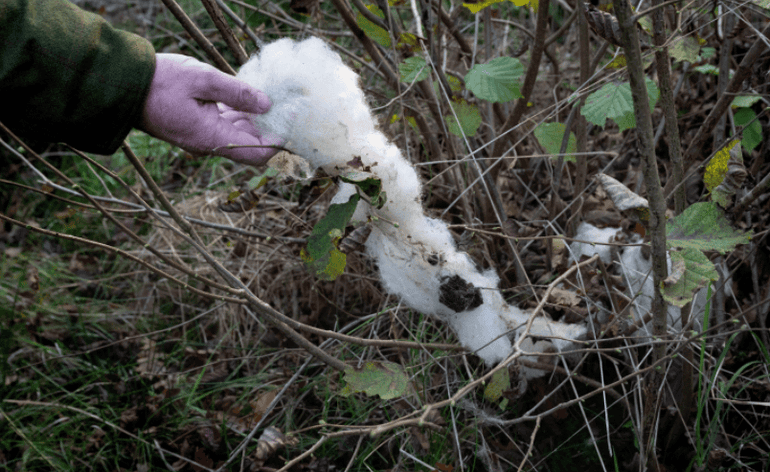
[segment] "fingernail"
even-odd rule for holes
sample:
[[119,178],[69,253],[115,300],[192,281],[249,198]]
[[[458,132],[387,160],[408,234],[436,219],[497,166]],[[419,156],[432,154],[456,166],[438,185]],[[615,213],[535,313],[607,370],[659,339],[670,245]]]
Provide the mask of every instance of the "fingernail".
[[257,90],[257,105],[260,111],[258,112],[263,113],[268,112],[272,105],[271,101],[267,95],[263,92]]

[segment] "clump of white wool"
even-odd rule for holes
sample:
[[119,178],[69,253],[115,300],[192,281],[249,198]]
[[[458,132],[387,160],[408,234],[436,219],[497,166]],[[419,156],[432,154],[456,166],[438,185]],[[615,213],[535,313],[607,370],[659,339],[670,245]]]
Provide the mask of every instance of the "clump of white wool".
[[[654,286],[652,272],[652,261],[644,253],[641,246],[628,246],[621,249],[617,262],[624,281],[628,286],[629,295],[633,298],[633,321],[638,322],[651,311],[654,294]],[[617,235],[623,233],[621,228],[607,228],[601,229],[587,223],[581,223],[574,239],[586,242],[574,242],[570,246],[574,260],[578,260],[583,255],[590,256],[594,254],[599,254],[602,260],[609,265],[612,261],[610,248]],[[694,321],[691,328],[700,329],[705,311],[705,307],[707,299],[707,289],[703,288],[695,294],[690,308],[691,312],[689,318]],[[681,309],[673,305],[667,305],[667,323],[673,332],[680,332],[682,328],[682,316]],[[637,337],[651,337],[652,330],[651,321],[635,332]],[[632,243],[642,243],[642,239],[637,236],[631,238]],[[667,252],[668,271],[671,272],[671,258]],[[724,275],[728,271],[721,265],[716,266]],[[726,284],[727,292],[731,293],[730,284]]]
[[[452,236],[444,222],[425,216],[421,203],[421,185],[417,174],[398,149],[377,128],[360,86],[357,74],[344,64],[339,56],[316,37],[300,42],[283,39],[267,45],[241,68],[238,77],[268,95],[274,105],[268,113],[254,116],[255,125],[261,130],[277,134],[286,140],[285,147],[308,160],[313,169],[320,168],[332,175],[361,171],[360,167],[352,167],[355,157],[381,181],[388,200],[382,210],[375,210],[365,203],[360,203],[353,218],[362,222],[372,215],[379,216],[366,245],[368,255],[376,260],[385,288],[415,310],[439,317],[451,326],[464,346],[475,352],[488,364],[497,363],[512,353],[511,336],[521,331],[530,315],[517,308],[507,305],[498,291],[499,278],[493,271],[479,272],[468,255],[457,250]],[[585,327],[555,323],[539,317],[532,328],[533,335],[574,339],[585,334]],[[460,309],[450,308],[442,298],[447,296],[446,283],[457,280],[470,291],[472,302]],[[355,191],[353,185],[343,184],[332,202],[345,203]],[[555,339],[554,344],[559,350],[569,348],[571,343]]]

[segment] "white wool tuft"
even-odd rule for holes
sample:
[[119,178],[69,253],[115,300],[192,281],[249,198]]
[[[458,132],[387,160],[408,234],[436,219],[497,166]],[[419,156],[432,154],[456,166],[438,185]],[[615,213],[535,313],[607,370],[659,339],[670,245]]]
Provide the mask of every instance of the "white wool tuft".
[[[588,242],[580,242],[576,241],[570,244],[571,256],[575,261],[579,261],[582,255],[590,257],[597,253],[605,264],[611,264],[611,246],[606,244],[612,242],[617,234],[621,232],[621,228],[607,228],[601,229],[588,223],[584,222],[578,226],[577,233],[574,239]],[[592,243],[605,243],[603,244],[590,244]]]
[[[359,84],[358,76],[320,39],[313,38],[300,42],[283,39],[265,46],[241,68],[238,77],[268,95],[274,105],[268,113],[254,116],[255,124],[261,129],[278,135],[286,140],[285,147],[308,160],[313,170],[320,168],[333,176],[360,171],[349,164],[356,157],[380,180],[387,195],[387,204],[379,211],[361,202],[352,218],[358,221],[366,221],[372,216],[378,216],[366,244],[367,254],[377,262],[384,287],[413,309],[436,316],[449,323],[463,345],[476,353],[488,364],[497,363],[512,354],[511,337],[520,332],[530,315],[505,303],[498,289],[499,279],[493,271],[480,272],[466,253],[458,251],[445,222],[425,216],[421,203],[421,184],[417,173],[400,152],[377,128]],[[576,339],[586,333],[585,327],[552,322],[538,317],[532,329],[533,334]],[[342,184],[332,203],[344,203],[357,191],[353,185]],[[558,350],[569,349],[571,342],[564,340],[553,340]]]

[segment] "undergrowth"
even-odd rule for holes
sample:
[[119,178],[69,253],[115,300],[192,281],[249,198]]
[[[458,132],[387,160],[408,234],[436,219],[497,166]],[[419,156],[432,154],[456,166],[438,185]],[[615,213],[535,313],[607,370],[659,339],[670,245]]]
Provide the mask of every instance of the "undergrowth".
[[[509,366],[510,379],[495,398],[486,389],[497,377],[478,382],[489,370],[471,353],[461,351],[447,326],[405,307],[383,291],[372,263],[356,248],[349,252],[344,272],[334,283],[317,279],[299,256],[314,225],[325,215],[335,182],[323,174],[304,180],[291,172],[265,174],[215,157],[195,157],[134,130],[126,141],[180,213],[192,219],[207,250],[263,302],[312,330],[297,329],[307,340],[347,366],[362,367],[368,362],[398,364],[408,379],[408,388],[395,398],[343,393],[345,375],[308,352],[252,305],[222,301],[234,293],[208,286],[201,278],[223,281],[194,245],[142,209],[139,198],[162,210],[160,202],[123,151],[111,156],[89,156],[114,173],[99,170],[62,144],[36,151],[72,182],[50,171],[3,132],[5,167],[0,212],[22,224],[3,221],[0,232],[0,467],[10,470],[283,470],[412,470],[465,471],[542,470],[770,470],[770,421],[767,414],[770,357],[766,321],[768,309],[767,195],[760,184],[767,173],[767,51],[763,52],[739,92],[745,98],[726,110],[721,134],[702,138],[699,133],[724,84],[767,24],[767,4],[716,2],[670,11],[669,30],[679,129],[685,150],[694,145],[704,155],[684,167],[685,204],[706,200],[700,162],[733,138],[742,139],[742,159],[749,176],[730,212],[756,187],[757,195],[729,218],[735,228],[754,231],[752,241],[722,256],[729,275],[708,283],[716,293],[702,327],[670,328],[666,336],[644,341],[629,334],[631,297],[615,269],[593,263],[565,283],[580,293],[578,302],[551,299],[546,310],[554,319],[599,323],[593,333],[598,339],[567,360],[545,354],[534,360],[553,372],[526,382],[520,365]],[[226,2],[262,41],[313,34],[326,38],[359,73],[383,129],[419,169],[426,184],[425,211],[452,223],[458,244],[482,267],[498,270],[506,300],[530,309],[566,267],[559,250],[581,221],[645,231],[629,214],[619,212],[587,177],[603,171],[642,193],[641,158],[631,105],[612,115],[607,104],[571,114],[573,104],[600,90],[631,97],[624,69],[615,66],[623,51],[595,32],[590,38],[590,58],[598,65],[581,78],[578,3],[540,2],[549,14],[542,37],[534,10],[505,1],[474,14],[457,2],[343,2],[249,2]],[[156,49],[206,57],[160,2],[136,2],[101,13],[151,39]],[[516,58],[521,87],[536,42],[547,43],[533,88],[517,102],[474,90],[469,70],[499,57]],[[238,63],[199,2],[180,3],[230,65]],[[673,181],[672,141],[662,131],[654,146],[664,184]],[[101,199],[119,222],[143,240],[141,245],[90,205],[77,188]],[[660,384],[650,384],[652,347],[664,345]],[[248,54],[257,47],[231,23]],[[355,336],[357,343],[332,338],[319,329]],[[418,36],[412,6],[421,11],[422,31]],[[661,104],[655,105],[654,124],[661,123]],[[345,22],[347,11],[364,33]],[[94,240],[124,253],[87,243]]]

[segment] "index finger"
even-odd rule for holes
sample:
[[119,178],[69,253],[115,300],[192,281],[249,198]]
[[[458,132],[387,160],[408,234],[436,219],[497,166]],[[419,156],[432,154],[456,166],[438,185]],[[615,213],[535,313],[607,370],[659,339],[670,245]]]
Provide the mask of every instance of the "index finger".
[[267,95],[235,77],[226,74],[215,69],[200,72],[200,76],[194,82],[196,98],[208,101],[220,102],[238,111],[261,114],[267,112],[271,106],[271,102]]

